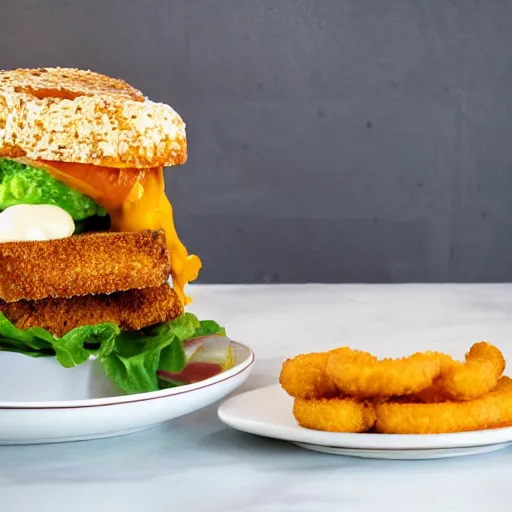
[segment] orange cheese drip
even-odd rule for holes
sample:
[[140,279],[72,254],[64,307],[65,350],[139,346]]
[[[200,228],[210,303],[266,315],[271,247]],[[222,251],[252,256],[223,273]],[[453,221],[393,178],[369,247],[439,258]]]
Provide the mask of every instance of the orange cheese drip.
[[172,206],[165,194],[163,168],[149,170],[134,186],[125,201],[116,209],[110,212],[112,229],[116,231],[137,231],[145,229],[150,229],[154,230],[163,229],[165,233],[171,260],[171,272],[173,280],[173,287],[184,304],[190,303],[191,299],[184,294],[184,288],[187,283],[196,280],[201,266],[201,260],[195,255],[189,255],[187,250],[178,237],[174,224]]
[[183,293],[186,284],[196,279],[202,265],[200,259],[195,255],[189,255],[187,250],[178,237],[173,220],[173,209],[165,193],[163,168],[143,169],[118,169],[82,164],[72,164],[56,162],[38,161],[31,164],[45,170],[57,179],[90,197],[107,210],[111,219],[111,229],[118,232],[128,231],[157,230],[161,229],[165,232],[170,258],[173,287],[184,305],[189,304],[192,300]]

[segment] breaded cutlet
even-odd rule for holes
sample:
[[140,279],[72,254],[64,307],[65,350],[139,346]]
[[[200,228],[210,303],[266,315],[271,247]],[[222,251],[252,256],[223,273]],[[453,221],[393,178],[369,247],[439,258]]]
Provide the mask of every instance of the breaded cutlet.
[[91,294],[105,294],[133,289],[156,287],[168,281],[170,270],[170,261],[164,231],[147,231],[116,233],[112,232],[88,233],[55,240],[27,242],[14,242],[0,243],[0,299],[6,302],[13,302],[21,300],[38,300],[52,297],[66,298]]
[[17,328],[24,329],[37,326],[46,329],[54,335],[60,337],[76,327],[84,325],[92,325],[105,322],[112,322],[118,325],[120,329],[126,331],[135,330],[174,319],[183,313],[183,307],[176,293],[167,283],[157,287],[114,293],[110,295],[90,295],[66,299],[60,298],[50,298],[37,301],[21,301],[13,303],[0,303],[0,310]]

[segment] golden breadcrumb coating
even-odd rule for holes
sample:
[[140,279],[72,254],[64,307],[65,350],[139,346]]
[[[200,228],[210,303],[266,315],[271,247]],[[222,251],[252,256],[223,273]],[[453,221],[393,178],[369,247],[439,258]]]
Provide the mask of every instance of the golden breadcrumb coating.
[[433,352],[416,353],[410,356],[398,359],[387,358],[382,360],[371,359],[368,354],[351,351],[340,353],[334,352],[330,354],[326,367],[326,373],[330,377],[341,394],[361,398],[384,398],[394,396],[405,396],[417,393],[430,386],[440,374],[443,355]]
[[306,399],[296,398],[294,402],[293,414],[299,425],[305,428],[333,432],[341,432],[356,433],[365,432],[372,428],[376,420],[375,404],[365,402],[354,398],[336,398]]
[[376,427],[377,432],[392,434],[431,434],[460,432],[493,428],[499,425],[507,424],[512,421],[512,380],[507,377],[502,377],[494,389],[477,399],[459,402],[449,401],[438,403],[412,403],[393,401],[382,403],[376,405],[377,416]]
[[283,363],[279,379],[279,381],[284,390],[291,396],[305,399],[331,397],[337,395],[337,389],[333,382],[327,374],[325,370],[329,354],[330,353],[317,353],[301,354],[292,359],[288,359]]
[[116,233],[112,232],[88,233],[61,239],[45,241],[0,243],[0,299],[6,302],[14,302],[22,299],[37,300],[52,297],[64,298],[92,294],[109,293],[158,286],[168,281],[170,270],[170,261],[164,231],[146,231],[130,233]]
[[50,298],[37,301],[21,301],[13,303],[0,303],[0,310],[17,328],[24,329],[37,326],[46,329],[54,335],[60,337],[75,327],[106,322],[112,322],[118,325],[121,330],[136,330],[173,319],[183,314],[183,307],[176,293],[167,283],[158,287],[114,293],[110,295],[89,295],[67,299],[59,298]]
[[441,374],[430,387],[419,393],[415,398],[420,401],[427,402],[438,402],[448,400],[460,401],[476,399],[487,393],[496,386],[506,367],[506,363],[502,352],[492,344],[485,342],[479,342],[472,345],[466,356],[464,363],[448,358],[442,366]]

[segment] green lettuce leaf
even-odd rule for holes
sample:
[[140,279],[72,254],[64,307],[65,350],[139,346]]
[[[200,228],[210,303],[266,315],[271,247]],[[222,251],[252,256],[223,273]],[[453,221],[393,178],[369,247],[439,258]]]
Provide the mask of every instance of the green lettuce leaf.
[[[175,340],[162,339],[153,344],[146,345],[141,339],[141,344],[134,344],[130,347],[129,351],[131,355],[121,355],[121,352],[117,350],[99,360],[102,365],[106,376],[116,383],[116,385],[126,393],[141,393],[155,391],[159,390],[157,375],[157,371],[162,350]],[[122,346],[125,341],[121,341]]]
[[201,322],[192,313],[185,313],[174,320],[136,332],[121,333],[116,340],[116,349],[106,356],[99,359],[106,375],[127,393],[142,393],[148,391],[156,391],[162,387],[157,375],[157,371],[179,372],[186,366],[186,356],[183,347],[183,341],[203,335],[202,333],[213,328],[209,321]]
[[200,321],[200,326],[194,334],[194,337],[198,337],[210,335],[226,335],[225,329],[219,325],[219,324],[212,320]]
[[94,325],[79,327],[74,329],[59,339],[55,338],[53,344],[57,359],[64,368],[71,368],[81,364],[87,360],[92,355],[97,355],[100,357],[108,356],[115,348],[116,344],[116,339],[120,332],[119,328],[114,323],[103,323]]
[[61,338],[55,337],[45,329],[34,327],[24,330],[17,328],[0,312],[0,350],[7,350],[32,355],[39,353],[43,355],[55,355],[60,364],[66,368],[71,368],[84,362],[92,355],[106,356],[115,348],[115,339],[121,332],[115,324],[107,323],[78,327],[70,331]]
[[193,314],[185,313],[176,319],[138,331],[122,332],[114,323],[106,323],[74,328],[61,338],[55,337],[45,329],[35,327],[24,330],[17,328],[0,312],[0,351],[18,352],[32,357],[55,356],[60,364],[67,369],[83,364],[91,356],[97,356],[106,376],[114,382],[118,388],[128,394],[150,392],[174,385],[159,379],[157,372],[161,371],[175,373],[179,373],[187,365],[187,358],[184,348],[184,342],[192,339],[211,334],[225,334],[225,330],[213,321],[199,321]]
[[44,170],[25,165],[14,161],[0,158],[0,210],[19,204],[48,204],[57,206],[68,212],[76,222],[94,216],[104,216],[108,213],[89,197],[73,189],[56,179]]

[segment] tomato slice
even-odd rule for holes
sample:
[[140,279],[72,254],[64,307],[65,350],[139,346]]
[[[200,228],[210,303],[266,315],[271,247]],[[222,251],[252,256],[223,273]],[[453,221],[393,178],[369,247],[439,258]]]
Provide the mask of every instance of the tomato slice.
[[58,180],[90,197],[107,210],[112,210],[121,207],[132,191],[136,183],[144,179],[148,169],[120,168],[99,167],[94,165],[44,161],[37,161],[48,172]]

